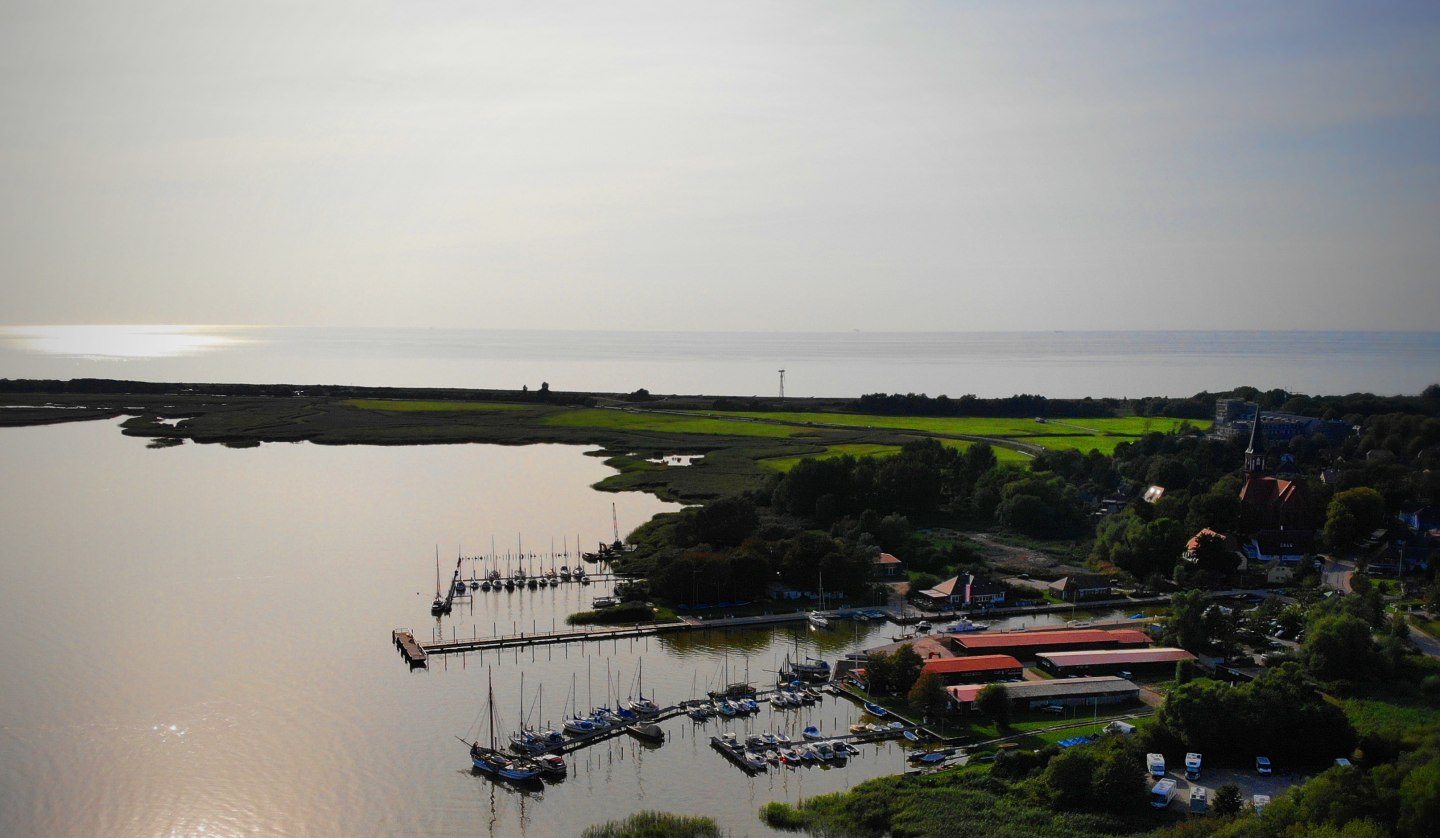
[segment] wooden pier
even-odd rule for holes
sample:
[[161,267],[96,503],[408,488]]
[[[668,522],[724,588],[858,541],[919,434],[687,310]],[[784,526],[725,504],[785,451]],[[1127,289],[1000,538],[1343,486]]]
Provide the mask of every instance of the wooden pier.
[[806,614],[801,612],[703,620],[691,617],[673,621],[625,626],[593,626],[570,627],[548,631],[523,632],[482,637],[441,639],[422,642],[411,638],[423,655],[439,655],[525,646],[577,642],[629,639],[682,631],[751,627],[805,621]]
[[427,667],[428,656],[425,650],[415,639],[412,632],[408,629],[394,629],[392,633],[392,640],[411,667]]

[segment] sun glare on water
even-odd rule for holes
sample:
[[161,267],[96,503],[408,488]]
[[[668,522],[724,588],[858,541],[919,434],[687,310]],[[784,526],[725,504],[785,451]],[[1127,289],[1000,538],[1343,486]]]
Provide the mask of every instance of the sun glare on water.
[[176,357],[232,347],[249,341],[233,332],[237,327],[166,325],[67,325],[63,326],[0,326],[0,339],[16,344],[22,350],[44,354],[96,359],[126,360]]

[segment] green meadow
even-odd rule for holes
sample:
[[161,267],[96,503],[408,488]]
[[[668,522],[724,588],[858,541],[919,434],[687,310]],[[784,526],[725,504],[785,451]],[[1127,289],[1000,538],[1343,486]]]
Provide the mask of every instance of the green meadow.
[[1050,439],[1073,435],[1092,437],[1107,435],[1134,437],[1151,432],[1167,433],[1178,429],[1186,422],[1201,429],[1208,428],[1211,423],[1160,417],[1131,417],[1047,420],[1043,422],[1024,418],[886,416],[842,413],[768,412],[711,412],[703,415],[709,416],[745,418],[760,421],[917,431],[929,433],[1014,438],[1042,437]]
[[504,411],[523,410],[531,406],[507,403],[491,402],[416,401],[403,400],[351,399],[342,403],[359,409],[396,412],[443,412],[466,411]]
[[825,460],[847,455],[856,457],[877,456],[887,456],[900,452],[900,446],[892,445],[856,443],[828,446],[823,453],[763,459],[758,463],[765,468],[786,473],[803,459]]
[[562,410],[544,418],[543,424],[554,427],[587,428],[621,431],[648,431],[683,434],[699,434],[733,436],[786,437],[819,435],[817,431],[793,426],[708,418],[698,416],[601,409]]

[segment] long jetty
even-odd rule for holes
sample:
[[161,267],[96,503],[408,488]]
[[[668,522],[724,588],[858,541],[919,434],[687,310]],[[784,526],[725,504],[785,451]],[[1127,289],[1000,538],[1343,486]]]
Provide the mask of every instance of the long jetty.
[[684,631],[748,627],[805,621],[808,616],[802,612],[702,620],[692,617],[666,622],[609,627],[569,627],[552,631],[522,632],[489,636],[455,637],[421,642],[408,629],[392,631],[392,639],[404,658],[413,666],[422,666],[430,656],[534,645],[627,639]]

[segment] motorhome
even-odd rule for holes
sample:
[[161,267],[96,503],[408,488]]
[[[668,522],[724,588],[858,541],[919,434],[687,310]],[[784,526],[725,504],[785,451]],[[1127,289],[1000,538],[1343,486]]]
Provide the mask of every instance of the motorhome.
[[1266,806],[1270,803],[1271,799],[1269,795],[1261,794],[1256,794],[1252,796],[1251,806],[1256,814],[1262,813]]
[[1177,785],[1175,780],[1171,778],[1163,778],[1152,787],[1150,797],[1150,803],[1153,808],[1162,809],[1167,807],[1177,794]]
[[1189,802],[1190,812],[1202,814],[1207,813],[1208,799],[1208,792],[1204,787],[1192,786],[1190,793]]
[[1193,781],[1198,779],[1200,775],[1202,755],[1198,753],[1191,752],[1186,754],[1185,759],[1185,769],[1186,779]]
[[1166,772],[1165,760],[1163,755],[1158,753],[1150,753],[1146,755],[1147,766],[1150,774],[1155,777],[1159,778],[1164,776]]

